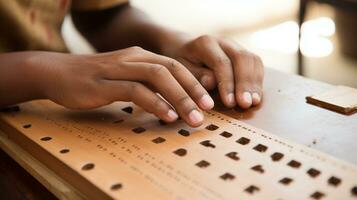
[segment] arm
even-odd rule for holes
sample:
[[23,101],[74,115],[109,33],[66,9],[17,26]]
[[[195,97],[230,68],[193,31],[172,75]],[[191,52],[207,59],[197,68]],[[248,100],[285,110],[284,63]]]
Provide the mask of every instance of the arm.
[[[94,109],[118,101],[131,101],[147,111],[168,122],[175,121],[180,115],[190,126],[198,126],[202,124],[203,120],[202,110],[210,110],[215,104],[206,91],[183,65],[173,59],[150,52],[137,47],[132,47],[116,51],[91,55],[75,55],[63,53],[45,52],[37,51],[0,54],[0,108],[6,106],[36,99],[49,99],[56,103],[71,109]],[[158,92],[166,101],[159,97]]]
[[183,64],[207,90],[211,90],[217,87],[222,101],[228,107],[233,107],[237,105],[243,108],[247,108],[260,104],[263,95],[262,88],[264,72],[263,68],[263,64],[260,58],[254,54],[244,49],[230,39],[219,37],[215,37],[206,35],[194,38],[186,34],[171,30],[154,23],[145,14],[129,5],[122,6],[100,11],[82,12],[73,12],[74,23],[83,35],[100,51],[105,51],[123,48],[130,46],[140,46],[151,51],[156,52],[174,58]]
[[100,52],[110,51],[125,48],[132,46],[139,46],[150,51],[163,54],[162,48],[166,45],[162,45],[167,42],[172,35],[172,34],[179,35],[179,33],[160,26],[151,21],[147,15],[138,9],[137,9],[127,4],[104,10],[79,12],[72,11],[73,22],[78,29],[96,49]]
[[5,106],[35,99],[43,98],[43,95],[40,89],[40,82],[35,71],[31,65],[31,58],[37,53],[31,52],[21,52],[19,53],[14,53],[0,54],[0,108]]

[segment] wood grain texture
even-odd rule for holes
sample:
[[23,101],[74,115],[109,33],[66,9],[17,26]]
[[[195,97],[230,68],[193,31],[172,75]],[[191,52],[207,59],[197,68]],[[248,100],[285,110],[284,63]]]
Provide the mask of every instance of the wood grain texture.
[[[353,199],[355,194],[351,192],[357,185],[357,170],[356,166],[283,139],[239,121],[213,111],[207,112],[205,125],[198,128],[190,128],[182,122],[163,125],[154,117],[144,112],[139,108],[129,103],[117,103],[107,107],[91,111],[79,112],[70,111],[47,101],[37,101],[21,105],[21,112],[2,115],[3,122],[1,126],[11,139],[22,145],[26,150],[91,199],[201,199],[234,199],[238,198],[263,199],[305,199],[311,196],[324,196],[324,199]],[[321,173],[316,177],[311,177],[308,171],[313,169]],[[177,132],[182,129],[188,131],[190,136],[183,136]],[[134,109],[132,113],[121,111],[129,106]],[[222,136],[223,131],[233,135],[228,138]],[[186,154],[176,153],[184,148]],[[121,123],[115,123],[122,118]]]
[[[352,189],[356,184],[356,166],[320,153],[302,146],[291,143],[274,135],[278,135],[316,148],[352,163],[356,163],[356,154],[347,152],[355,150],[356,136],[353,132],[357,119],[353,116],[347,117],[306,104],[304,97],[323,90],[332,86],[294,76],[288,76],[269,70],[267,74],[264,102],[262,106],[244,112],[240,110],[227,110],[217,106],[218,110],[246,122],[274,133],[273,135],[241,122],[215,112],[207,113],[208,119],[202,128],[192,129],[181,123],[164,126],[151,116],[144,114],[138,109],[134,107],[132,114],[122,111],[128,104],[117,104],[98,110],[86,112],[77,112],[69,111],[46,101],[33,102],[22,105],[20,113],[9,113],[2,115],[1,129],[8,133],[9,138],[25,149],[59,175],[93,199],[118,198],[122,197],[133,198],[169,198],[180,197],[184,198],[227,199],[237,198],[274,199],[285,195],[291,199],[304,199],[323,195],[325,199],[353,199]],[[335,136],[319,140],[320,135]],[[182,129],[186,130],[185,136],[177,132]],[[136,127],[140,129],[140,133],[132,132]],[[339,147],[338,152],[332,147]]]

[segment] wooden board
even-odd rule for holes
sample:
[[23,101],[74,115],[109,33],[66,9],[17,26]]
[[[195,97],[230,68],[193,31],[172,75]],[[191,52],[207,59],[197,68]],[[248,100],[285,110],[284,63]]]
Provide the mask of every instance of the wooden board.
[[288,141],[229,117],[213,111],[207,112],[205,123],[202,127],[193,129],[181,122],[168,125],[161,124],[155,117],[144,112],[139,108],[129,103],[118,103],[97,110],[81,112],[70,111],[47,101],[37,101],[21,105],[20,111],[1,114],[1,129],[7,133],[9,138],[17,143],[72,185],[91,199],[255,199],[357,199],[357,167],[306,147]]
[[324,108],[338,112],[344,114],[352,114],[356,112],[357,112],[357,89],[349,87],[343,86],[336,86],[332,88],[331,88],[323,93],[312,96],[310,96],[306,97],[307,102]]

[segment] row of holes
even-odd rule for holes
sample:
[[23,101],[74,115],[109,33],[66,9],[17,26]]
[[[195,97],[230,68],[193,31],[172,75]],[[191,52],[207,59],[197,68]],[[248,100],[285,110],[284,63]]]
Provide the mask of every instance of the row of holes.
[[[218,119],[223,120],[235,126],[237,126],[246,130],[253,133],[257,133],[255,131],[243,126],[236,123],[233,123],[232,121],[221,116],[216,116]],[[286,143],[282,141],[275,139],[274,140],[274,141],[280,144],[290,148],[293,148],[293,146]],[[133,110],[134,109],[130,106],[121,109],[125,112],[132,114]],[[213,126],[211,125],[205,128],[212,131],[217,129],[220,127],[213,125]],[[232,134],[224,131],[224,132],[221,133],[222,136],[227,138],[232,136]],[[189,132],[185,130],[182,129],[183,136],[189,136]],[[166,122],[160,119],[159,121],[160,125],[166,125]],[[264,134],[259,134],[263,137],[271,140],[272,138],[267,136]],[[208,111],[206,111],[206,113],[212,116],[215,116],[215,114]],[[311,155],[306,153],[302,150],[300,151],[303,153],[305,153],[305,155],[311,156]],[[313,157],[323,161],[325,161],[319,157]],[[124,120],[120,120],[121,122]]]
[[[284,156],[285,155],[279,152],[274,152],[271,156],[272,161],[276,162],[281,160]],[[310,168],[307,172],[307,174],[314,178],[321,174],[322,173],[318,170],[313,168]],[[268,147],[262,144],[257,144],[253,149],[259,152],[263,153],[267,151]],[[287,163],[287,165],[293,168],[298,168],[302,167],[300,162],[295,160],[292,160]],[[245,137],[240,137],[236,142],[242,145],[246,145],[250,143],[250,139]],[[217,147],[213,144],[212,144],[210,140],[205,140],[201,142],[200,143],[200,144],[206,147],[213,148]],[[339,185],[341,181],[339,178],[334,177],[328,182],[332,185],[338,186]],[[181,135],[186,137],[190,135],[190,132],[184,129],[181,129],[177,132]],[[162,143],[166,141],[166,139],[161,137],[156,138],[151,141],[157,144]],[[142,133],[146,131],[146,129],[142,127],[139,127],[132,129],[133,132],[138,133]],[[212,131],[217,130],[219,127],[213,124],[209,124],[211,125],[206,126],[206,129]],[[230,138],[233,134],[226,131],[223,131],[223,132],[219,134],[223,137]],[[186,155],[186,151],[185,152],[180,148],[178,152],[181,156]],[[231,156],[235,152],[231,152]],[[235,160],[238,157],[234,157]]]
[[[331,185],[338,186],[341,182],[340,178],[335,177],[331,177],[327,182]],[[311,167],[307,172],[311,177],[317,177],[321,172]],[[264,145],[259,144],[253,148],[253,149],[259,152],[264,152],[269,148]],[[271,157],[273,161],[279,161],[284,155],[278,152],[277,152],[273,154],[272,153]],[[250,139],[242,137],[236,141],[236,142],[242,145],[247,145],[250,141]],[[302,165],[297,161],[293,160],[288,163],[288,165],[294,168],[298,168]],[[208,140],[206,140],[199,143],[207,147],[215,148],[215,145]],[[142,127],[136,127],[132,131],[139,134],[146,131],[146,129]],[[207,130],[214,131],[218,129],[219,127],[213,124],[211,124],[205,127]],[[285,177],[278,182],[288,185],[292,180],[291,178]],[[186,137],[190,135],[189,131],[181,129],[177,132],[181,135]],[[317,199],[318,199],[324,196],[324,193],[316,192],[310,196]],[[159,137],[151,141],[157,144],[167,141],[163,138]],[[232,152],[226,155],[235,160],[239,160],[239,157],[237,157],[236,152]],[[186,155],[187,151],[182,149],[179,149],[174,152],[181,156]],[[251,168],[251,169],[259,172],[264,174],[264,170],[258,165]],[[111,188],[112,190],[116,190],[121,188],[123,186],[119,183],[117,184],[113,184]],[[226,131],[219,134],[223,137],[229,138],[233,135]],[[353,187],[351,191],[353,195],[357,196],[357,187]],[[67,149],[63,149],[59,151],[62,154],[68,153],[71,150]],[[131,107],[124,108],[126,112],[131,113],[133,111]],[[52,139],[51,137],[44,137],[40,139],[43,141],[48,141]],[[207,161],[200,161],[204,163],[197,163],[197,166],[205,165]],[[88,163],[82,167],[82,170],[88,170]],[[230,180],[230,175],[223,176],[222,174],[221,178],[226,180],[227,176]],[[26,128],[30,128],[32,124],[27,124],[22,127]],[[159,124],[163,125],[167,124],[163,121],[159,119]],[[119,123],[124,120],[118,120],[113,123]],[[90,167],[92,164],[94,169],[94,165],[95,164],[89,163]]]
[[[338,178],[334,176],[333,176],[328,179],[328,184],[335,186],[337,186],[341,183],[341,179]],[[308,175],[314,178],[318,176],[320,173],[321,172],[313,168],[310,168],[307,172]],[[186,155],[187,154],[187,150],[182,148],[176,149],[178,150],[173,151],[173,153],[181,157]],[[233,160],[237,161],[240,159],[237,152],[230,152],[225,155]],[[260,165],[256,165],[251,168],[252,170],[260,173],[264,173],[264,170],[262,166]],[[211,164],[210,163],[204,160],[203,160],[196,164],[199,167],[204,168],[209,166]],[[293,160],[292,160],[286,164],[289,166],[294,167],[298,166],[297,165],[297,162]],[[274,155],[279,154],[281,153],[275,153],[271,155],[272,159],[274,159]]]
[[[338,178],[333,176],[328,179],[328,185],[338,186],[342,181]],[[262,144],[259,144],[252,148],[257,151],[262,153],[267,151],[268,147]],[[314,178],[320,175],[321,171],[311,168],[307,172],[307,174]],[[271,155],[272,161],[280,161],[284,156],[282,153],[276,152]],[[250,138],[242,137],[236,141],[236,142],[242,145],[246,145],[250,143]],[[295,160],[292,160],[286,164],[293,168],[300,168],[301,163]],[[325,194],[319,191],[315,191],[317,192],[312,193],[310,197],[315,199],[319,199],[325,196]],[[289,185],[294,179],[288,177],[284,177],[278,182],[285,185]],[[210,163],[204,160],[203,160],[195,164],[200,168],[204,168],[209,167]],[[209,139],[204,141],[200,142],[201,145],[212,148],[216,148],[214,144],[213,145]],[[187,150],[181,148],[174,151],[174,153],[180,156],[184,156],[187,154]],[[235,176],[229,173],[227,173],[219,177],[224,180],[231,180],[235,178]],[[231,152],[225,155],[234,160],[239,160],[239,157],[237,156],[237,152]],[[261,165],[257,165],[250,168],[253,170],[260,173],[264,173],[264,170]],[[142,133],[146,131],[146,129],[142,127],[138,127],[133,129],[133,133],[134,132],[138,134]],[[187,137],[190,135],[190,132],[184,129],[181,129],[177,132],[181,135]],[[151,141],[157,144],[162,143],[166,141],[166,139],[161,137],[156,138]],[[219,127],[213,124],[211,124],[205,127],[207,130],[214,131],[218,129]],[[234,134],[224,131],[220,135],[225,138],[229,138]],[[253,185],[248,188],[244,191],[252,191],[249,193],[254,193],[256,189],[260,189]],[[356,187],[351,189],[352,194],[356,195],[355,193]],[[163,124],[162,122],[159,124]]]
[[[94,169],[95,165],[94,163],[88,163],[84,165],[83,165],[81,169],[84,171],[86,171]],[[112,185],[111,185],[110,189],[113,191],[115,191],[120,189],[124,186],[120,183],[116,183]],[[59,151],[59,153],[64,154],[66,154],[70,152],[70,149],[64,148]],[[39,139],[42,141],[48,141],[52,140],[52,137],[46,136]],[[22,127],[27,129],[31,127],[31,124],[27,124]]]

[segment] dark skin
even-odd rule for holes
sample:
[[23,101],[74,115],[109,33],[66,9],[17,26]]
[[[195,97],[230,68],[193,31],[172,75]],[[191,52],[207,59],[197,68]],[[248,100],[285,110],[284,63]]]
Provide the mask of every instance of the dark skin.
[[168,122],[175,121],[180,115],[191,127],[201,126],[203,120],[202,110],[213,109],[214,103],[207,91],[211,90],[217,87],[223,103],[228,107],[238,106],[245,108],[260,104],[262,97],[263,65],[259,57],[243,49],[233,41],[226,38],[207,36],[193,37],[186,34],[165,28],[152,22],[143,12],[128,5],[117,7],[100,11],[80,12],[72,12],[73,21],[78,29],[99,52],[107,52],[90,55],[77,55],[58,53],[34,51],[0,54],[0,107],[36,99],[49,99],[68,108],[75,109],[90,109],[100,107],[116,101],[131,101],[164,120]]

